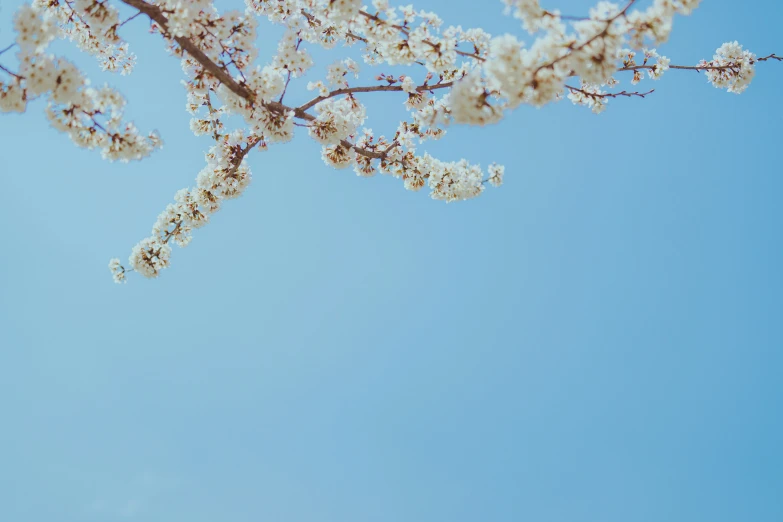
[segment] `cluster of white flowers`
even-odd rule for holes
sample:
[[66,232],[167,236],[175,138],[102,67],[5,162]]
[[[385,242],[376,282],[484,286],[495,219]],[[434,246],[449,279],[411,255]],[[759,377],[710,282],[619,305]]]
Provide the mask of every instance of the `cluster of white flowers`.
[[[161,270],[169,266],[171,253],[171,247],[166,243],[161,242],[155,238],[145,238],[133,247],[129,260],[130,265],[137,272],[147,278],[153,278],[158,276]],[[124,267],[121,266],[115,269],[110,266],[116,282],[118,278],[116,270],[122,270],[124,274]]]
[[425,153],[424,157],[418,158],[413,169],[413,173],[428,178],[428,184],[431,190],[431,198],[447,201],[457,201],[471,198],[480,194],[484,188],[482,169],[478,166],[469,164],[467,160],[461,160],[457,162],[443,162]]
[[16,13],[14,20],[14,28],[17,34],[16,43],[19,47],[21,53],[25,55],[31,55],[40,54],[44,52],[51,41],[56,37],[57,31],[57,27],[52,21],[51,16],[47,13],[42,15],[40,10],[30,5],[22,5]]
[[533,33],[545,28],[544,24],[548,19],[550,20],[557,17],[557,13],[552,13],[556,16],[551,16],[549,12],[545,11],[541,6],[539,0],[503,0],[506,5],[506,15],[513,11],[513,16],[521,20],[524,27],[528,32]]
[[[241,131],[235,131],[228,135],[222,135],[206,155],[206,166],[197,175],[195,188],[179,190],[175,195],[173,204],[169,204],[159,216],[153,226],[151,236],[143,239],[133,249],[128,262],[130,269],[149,278],[157,277],[161,270],[169,266],[171,253],[170,243],[173,242],[182,247],[188,246],[192,238],[192,231],[207,224],[211,215],[220,209],[222,201],[239,197],[251,181],[251,173],[244,156],[260,141],[256,136],[244,136]],[[116,283],[125,281],[126,268],[116,259],[112,259],[109,266]]]
[[594,113],[599,114],[606,109],[607,97],[607,93],[598,86],[587,83],[583,83],[580,88],[571,88],[567,98],[577,105],[582,105],[591,109]]
[[662,78],[664,72],[669,69],[670,59],[664,56],[660,56],[655,49],[649,49],[651,50],[644,49],[645,58],[645,62],[649,61],[653,57],[656,61],[648,71],[649,77],[654,80],[658,80]]
[[635,59],[637,52],[631,49],[623,49],[619,52],[618,59],[622,62],[622,67],[621,71],[633,71],[633,76],[631,80],[631,84],[636,85],[644,79],[644,72],[646,69],[649,77],[654,80],[658,80],[662,78],[664,72],[669,69],[670,59],[664,56],[659,55],[656,49],[642,49],[644,59],[641,64],[637,64]]
[[[636,48],[642,48],[646,40],[661,44],[667,41],[672,29],[675,14],[689,15],[697,8],[701,0],[656,0],[644,11],[628,11],[627,20],[632,46]],[[630,2],[630,5],[636,2]]]
[[34,0],[32,5],[38,10],[45,13],[54,20],[60,37],[69,39],[77,44],[80,49],[96,57],[103,70],[128,74],[132,71],[137,57],[129,50],[128,44],[121,39],[116,32],[120,25],[118,10],[106,1],[90,0]]
[[[46,110],[47,117],[55,128],[69,135],[75,144],[88,149],[99,148],[106,159],[123,161],[136,160],[145,157],[161,145],[160,137],[154,132],[143,137],[132,123],[123,123],[122,119],[125,100],[118,92],[107,86],[95,89],[89,86],[90,82],[75,65],[63,58],[46,53],[47,48],[55,37],[66,34],[57,31],[61,7],[55,2],[50,6],[23,5],[15,15],[15,22],[18,70],[15,74],[4,68],[14,78],[10,84],[0,83],[0,110],[7,112],[24,112],[28,101],[45,96],[49,98],[49,104]],[[93,2],[82,0],[74,5],[66,4],[71,10],[79,6],[85,11],[83,17],[87,20],[105,20],[110,17],[103,13],[112,11],[104,7],[95,7]],[[102,31],[108,22],[99,25]]]
[[325,6],[327,19],[334,22],[338,22],[351,20],[354,17],[361,7],[361,0],[330,0],[327,6]]
[[366,112],[363,105],[354,98],[346,97],[338,100],[331,98],[324,100],[314,107],[319,116],[309,124],[309,134],[317,141],[325,145],[334,145],[354,134],[359,126],[363,124],[366,118]]
[[329,85],[336,88],[348,88],[348,82],[346,77],[349,72],[352,73],[355,78],[359,78],[359,66],[353,59],[345,59],[329,66],[327,78]]
[[305,50],[300,48],[302,41],[297,31],[290,29],[278,44],[278,53],[275,58],[273,66],[277,69],[286,71],[294,78],[300,77],[313,65],[313,61],[309,53]]
[[[193,188],[180,190],[154,224],[152,234],[133,248],[127,271],[115,258],[109,266],[116,281],[123,282],[129,270],[154,278],[170,264],[171,242],[185,247],[191,240],[193,230],[205,225],[224,200],[241,195],[251,179],[245,156],[252,150],[291,140],[298,125],[319,145],[324,163],[335,168],[351,168],[363,178],[379,173],[402,179],[405,189],[416,191],[428,186],[431,198],[450,202],[478,197],[487,185],[501,186],[506,169],[494,163],[485,171],[466,160],[446,161],[419,150],[426,141],[442,138],[453,123],[484,125],[500,121],[510,110],[523,105],[540,107],[565,97],[600,114],[615,97],[645,97],[648,93],[616,90],[624,77],[633,86],[647,77],[658,81],[669,68],[703,71],[712,85],[738,94],[748,87],[758,62],[780,58],[774,55],[758,58],[735,42],[722,45],[711,60],[691,66],[677,65],[647,46],[664,44],[670,34],[676,15],[689,15],[700,0],[652,0],[645,9],[635,9],[640,2],[628,0],[622,4],[601,0],[584,16],[562,16],[559,11],[543,8],[538,0],[501,0],[533,39],[529,45],[510,34],[494,36],[481,29],[445,25],[440,16],[410,6],[394,7],[386,0],[373,0],[365,7],[360,0],[246,0],[246,11],[220,12],[211,0],[36,0],[20,9],[15,19],[18,71],[0,66],[0,111],[22,113],[31,99],[47,96],[49,121],[81,146],[101,149],[107,159],[141,159],[161,144],[155,133],[143,137],[132,124],[122,122],[123,98],[110,87],[95,88],[71,62],[44,53],[53,38],[67,38],[97,57],[105,70],[130,72],[135,59],[117,33],[123,26],[117,6],[122,3],[138,11],[131,19],[142,15],[165,40],[169,51],[181,60],[192,132],[215,140]],[[371,82],[359,84],[360,66],[353,59],[342,57],[326,68],[326,78],[306,82],[315,97],[298,107],[284,101],[291,82],[307,74],[314,65],[310,45],[331,49],[340,43],[362,46],[362,58],[368,66],[411,66],[412,74],[394,76],[381,72]],[[395,92],[408,115],[389,138],[364,127],[368,114],[360,96]],[[258,64],[257,29],[260,17],[285,28],[275,54]]]
[[716,51],[712,61],[707,62],[703,60],[701,64],[706,71],[708,81],[717,88],[724,88],[731,93],[739,94],[745,91],[748,87],[755,74],[755,68],[756,56],[742,47],[737,41],[725,43]]
[[337,89],[345,89],[349,87],[347,75],[351,72],[355,78],[359,78],[359,65],[353,60],[349,58],[333,63],[328,68],[326,83],[320,80],[313,82],[308,82],[307,87],[308,90],[317,90],[323,98],[329,97],[330,92],[329,87]]
[[112,258],[109,263],[109,268],[113,276],[114,283],[127,283],[126,272],[124,268],[121,264],[121,261],[117,258]]

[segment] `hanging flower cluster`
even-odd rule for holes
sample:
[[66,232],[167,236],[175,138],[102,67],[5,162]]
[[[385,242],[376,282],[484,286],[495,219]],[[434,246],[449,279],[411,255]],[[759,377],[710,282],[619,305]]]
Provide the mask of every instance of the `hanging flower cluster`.
[[[406,189],[417,191],[427,186],[433,199],[451,202],[475,198],[489,185],[501,186],[506,169],[494,163],[485,170],[465,159],[450,161],[436,158],[420,148],[430,140],[442,138],[450,125],[461,123],[484,125],[498,122],[520,105],[542,106],[566,98],[599,114],[617,97],[645,97],[653,92],[619,90],[623,81],[635,86],[646,79],[659,80],[671,69],[702,71],[713,86],[738,94],[748,88],[759,62],[782,59],[774,54],[759,58],[736,42],[723,44],[711,59],[692,65],[675,65],[655,49],[667,41],[677,15],[690,15],[701,0],[654,0],[643,10],[632,0],[619,3],[600,1],[584,16],[568,16],[542,6],[538,0],[503,0],[507,13],[518,19],[532,40],[528,45],[513,35],[493,36],[481,29],[446,25],[438,15],[409,6],[394,7],[386,0],[373,0],[367,7],[359,0],[246,0],[246,10],[220,12],[211,0],[37,0],[20,8],[15,17],[16,48],[16,69],[0,64],[0,112],[23,112],[31,100],[48,98],[46,112],[53,126],[69,135],[78,146],[100,149],[107,160],[140,160],[162,144],[155,132],[143,136],[132,124],[122,121],[123,98],[109,86],[95,88],[71,62],[46,52],[54,38],[74,40],[80,49],[95,56],[104,70],[130,73],[136,59],[118,33],[132,18],[146,19],[181,63],[193,133],[214,140],[193,188],[180,190],[154,224],[151,235],[134,246],[126,268],[117,258],[108,265],[116,282],[123,282],[130,270],[151,278],[170,265],[171,244],[188,245],[194,229],[204,226],[225,200],[241,196],[251,179],[246,157],[250,151],[291,140],[298,126],[303,127],[320,148],[324,163],[338,169],[352,168],[357,175],[367,177],[380,173],[399,178]],[[342,57],[327,67],[326,78],[312,79],[305,85],[316,97],[297,106],[284,102],[291,83],[308,74],[314,63],[309,47],[332,49],[339,44],[358,46],[367,67],[409,66],[410,74],[374,73],[373,80],[359,84],[360,66],[354,59]],[[362,95],[380,92],[395,93],[406,116],[389,136],[366,129],[367,111]],[[259,59],[256,38],[260,19],[286,27],[274,56]],[[122,11],[132,13],[121,22]]]

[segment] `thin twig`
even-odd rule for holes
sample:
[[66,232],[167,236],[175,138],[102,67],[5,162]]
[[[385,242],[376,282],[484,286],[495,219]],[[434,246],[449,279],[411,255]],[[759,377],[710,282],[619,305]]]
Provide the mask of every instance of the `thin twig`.
[[644,98],[654,92],[654,88],[647,92],[632,92],[624,91],[612,93],[594,93],[575,87],[568,85],[564,86],[573,92],[578,92],[586,96],[593,98],[605,98],[628,97],[637,97]]
[[14,42],[5,48],[1,50],[0,51],[0,55],[4,54],[6,52],[16,46],[16,43]]
[[[405,91],[400,85],[381,85],[379,86],[349,87],[332,91],[327,96],[320,96],[313,99],[298,108],[298,110],[306,111],[318,103],[329,98],[336,96],[348,94],[370,92],[394,92]],[[427,86],[427,84],[415,87],[418,92],[424,92],[451,87],[455,82],[444,82]]]
[[143,14],[141,11],[140,11],[135,14],[122,22],[118,25],[117,24],[117,28],[121,27],[123,26],[137,17]]
[[17,74],[11,71],[5,67],[1,64],[0,65],[0,70],[1,70],[15,77],[20,80],[24,79],[24,77]]

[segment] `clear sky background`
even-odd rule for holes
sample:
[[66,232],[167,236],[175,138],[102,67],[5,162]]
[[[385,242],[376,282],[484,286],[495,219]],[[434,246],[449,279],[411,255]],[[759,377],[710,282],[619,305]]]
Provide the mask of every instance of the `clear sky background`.
[[[124,31],[140,60],[130,77],[99,74],[92,58],[70,51],[95,80],[117,86],[129,97],[128,114],[142,130],[159,129],[166,147],[141,163],[111,165],[48,127],[40,102],[22,116],[0,115],[0,232],[0,522],[259,522],[661,522],[770,522],[783,520],[783,282],[781,141],[783,64],[762,64],[750,89],[740,97],[710,87],[702,74],[669,71],[647,100],[615,100],[600,117],[565,102],[542,109],[522,108],[496,127],[454,127],[445,140],[424,148],[444,158],[507,165],[507,183],[475,200],[447,205],[404,190],[401,181],[381,176],[369,180],[324,166],[316,144],[303,135],[290,144],[250,155],[255,180],[242,198],[227,203],[186,249],[175,248],[171,267],[157,280],[114,285],[107,268],[109,257],[125,258],[179,188],[192,186],[210,139],[190,134],[179,66],[139,17]],[[659,49],[676,63],[694,63],[735,38],[758,54],[783,53],[782,3],[710,0],[690,18],[677,18],[672,41]],[[498,1],[418,0],[417,7],[438,12],[450,23],[523,34]],[[378,132],[390,133],[403,113],[400,95],[364,98],[380,118],[369,123]],[[12,39],[10,20],[18,0],[2,0],[0,46]],[[262,60],[270,54],[280,30],[261,25]],[[592,1],[549,1],[566,13],[583,14]],[[299,82],[291,101],[305,100],[304,82]]]

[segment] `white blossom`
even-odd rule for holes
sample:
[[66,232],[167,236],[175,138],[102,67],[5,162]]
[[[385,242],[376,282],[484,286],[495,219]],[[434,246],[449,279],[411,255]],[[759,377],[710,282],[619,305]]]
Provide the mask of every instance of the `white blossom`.
[[112,273],[113,279],[115,283],[125,283],[127,282],[125,269],[118,258],[114,258],[110,260],[109,265],[110,272]]
[[726,88],[728,92],[738,94],[744,92],[748,87],[755,74],[754,66],[756,57],[753,53],[743,49],[737,41],[722,44],[716,51],[712,61],[703,63],[707,68],[706,73],[709,82],[717,88]]
[[[103,71],[132,73],[136,58],[120,35],[124,31],[123,4],[132,5],[180,62],[191,131],[209,141],[204,166],[197,174],[193,187],[179,190],[153,224],[151,235],[134,246],[127,270],[114,258],[109,266],[115,281],[123,282],[130,271],[153,278],[170,265],[171,243],[185,247],[226,201],[243,195],[251,180],[248,153],[292,140],[299,126],[328,166],[339,169],[351,168],[359,176],[387,175],[400,179],[405,190],[418,191],[428,186],[432,199],[451,202],[479,197],[487,186],[501,187],[506,168],[493,162],[485,172],[467,159],[438,159],[424,150],[430,140],[442,139],[453,124],[487,125],[497,123],[523,105],[541,108],[564,98],[600,114],[616,96],[643,97],[650,93],[630,91],[620,85],[661,79],[669,69],[688,69],[704,72],[711,85],[738,94],[747,90],[759,62],[780,59],[775,55],[759,58],[736,42],[723,43],[711,60],[692,65],[675,65],[653,47],[665,44],[679,15],[690,15],[700,0],[652,0],[646,3],[598,1],[581,16],[567,17],[535,0],[501,0],[507,11],[522,23],[528,42],[513,34],[492,35],[482,29],[450,25],[437,14],[381,0],[363,6],[361,0],[245,0],[246,11],[221,11],[213,0],[37,0],[20,7],[14,16],[14,66],[6,64],[0,51],[0,112],[23,112],[40,101],[51,125],[81,147],[99,150],[108,161],[141,160],[163,145],[156,131],[142,132],[123,117],[126,101],[111,85],[95,86],[73,61],[51,52],[55,39],[66,39],[97,59]],[[393,96],[403,118],[388,137],[363,127],[368,118],[364,96]],[[339,44],[360,47],[364,66],[345,56],[332,57],[321,78],[313,77],[314,58],[331,49],[337,54]],[[259,56],[259,19],[280,25],[282,36],[271,56]],[[293,105],[295,87],[312,99]],[[408,67],[403,75],[380,68]],[[310,71],[305,90],[299,79]],[[150,83],[150,97],[158,86]]]
[[496,164],[492,163],[488,168],[489,177],[488,180],[493,186],[498,187],[502,185],[505,172],[505,167],[501,165]]

